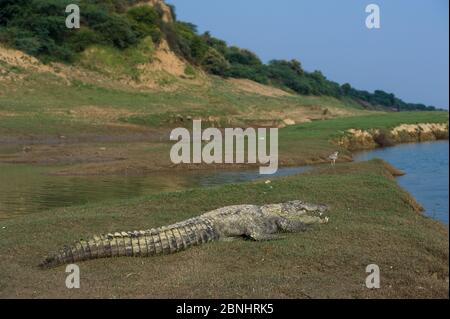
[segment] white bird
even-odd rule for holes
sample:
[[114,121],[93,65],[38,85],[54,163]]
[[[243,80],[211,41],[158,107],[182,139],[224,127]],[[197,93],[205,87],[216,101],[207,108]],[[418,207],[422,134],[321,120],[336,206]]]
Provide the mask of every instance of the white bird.
[[328,159],[332,160],[331,161],[331,165],[334,166],[336,161],[338,158],[339,152],[337,151],[335,152],[328,157]]

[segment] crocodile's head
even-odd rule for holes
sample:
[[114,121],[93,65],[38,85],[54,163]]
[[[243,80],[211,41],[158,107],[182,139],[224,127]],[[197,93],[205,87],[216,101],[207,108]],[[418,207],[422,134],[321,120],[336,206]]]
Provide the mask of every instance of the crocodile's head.
[[266,205],[262,207],[263,211],[267,213],[277,215],[290,220],[294,220],[311,221],[318,220],[319,217],[321,223],[327,223],[329,218],[324,215],[329,210],[328,206],[324,205],[306,203],[298,200],[288,202],[279,204]]

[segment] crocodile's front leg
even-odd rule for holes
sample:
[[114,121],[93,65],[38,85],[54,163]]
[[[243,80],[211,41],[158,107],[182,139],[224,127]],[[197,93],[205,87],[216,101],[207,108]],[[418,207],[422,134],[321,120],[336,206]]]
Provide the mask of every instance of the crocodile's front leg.
[[268,220],[262,220],[258,219],[253,223],[247,227],[246,236],[256,241],[267,241],[271,240],[280,239],[279,233],[279,227],[276,219],[271,218]]
[[279,240],[284,238],[281,235],[277,234],[258,233],[257,233],[253,233],[248,237],[255,241],[264,241]]
[[328,217],[322,218],[316,216],[304,215],[300,217],[302,218],[292,220],[283,218],[278,221],[278,225],[281,231],[292,233],[306,231],[308,225],[317,224],[323,224],[328,222]]
[[292,233],[297,232],[301,232],[306,230],[306,226],[302,221],[298,220],[292,220],[284,219],[285,218],[278,220],[278,225],[280,229],[280,231],[285,232]]

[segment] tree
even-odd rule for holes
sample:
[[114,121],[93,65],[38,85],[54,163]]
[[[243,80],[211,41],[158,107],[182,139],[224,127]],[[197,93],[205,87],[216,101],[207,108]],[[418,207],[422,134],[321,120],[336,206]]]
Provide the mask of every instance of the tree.
[[127,15],[134,20],[139,23],[154,26],[158,25],[160,21],[160,18],[158,14],[154,8],[149,6],[138,6],[140,7],[135,7],[130,9],[127,11]]
[[231,64],[235,63],[245,65],[261,65],[262,63],[260,59],[259,59],[257,55],[250,51],[245,49],[241,49],[237,47],[231,47],[225,52],[225,57]]
[[137,34],[133,31],[132,24],[125,18],[121,16],[117,15],[111,15],[106,22],[95,25],[92,28],[96,31],[101,34],[106,41],[121,49],[126,48],[137,43],[138,42],[138,38]]
[[290,62],[290,66],[291,68],[297,75],[302,76],[304,73],[301,63],[301,62],[295,59],[292,59]]
[[346,83],[341,86],[342,95],[347,96],[351,94],[352,88],[350,84],[348,83]]
[[228,49],[227,44],[225,41],[218,39],[212,36],[211,35],[209,31],[206,31],[202,36],[207,44],[209,46],[215,49],[220,53],[223,55],[225,55],[227,50]]

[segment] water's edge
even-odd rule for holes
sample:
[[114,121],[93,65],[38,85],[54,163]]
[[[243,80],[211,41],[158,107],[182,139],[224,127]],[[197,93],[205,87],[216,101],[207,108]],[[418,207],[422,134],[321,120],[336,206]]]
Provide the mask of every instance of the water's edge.
[[449,196],[449,141],[443,141],[407,144],[401,144],[393,147],[383,148],[367,151],[361,151],[354,154],[355,161],[366,161],[376,157],[381,158],[407,174],[396,178],[399,185],[409,192],[425,209],[424,214],[432,218],[440,221],[448,225],[449,221],[449,204],[448,200]]
[[[103,201],[111,199],[136,197],[147,194],[159,192],[179,190],[195,187],[205,187],[292,175],[305,172],[317,166],[296,166],[280,168],[276,174],[269,176],[260,176],[258,169],[244,170],[223,170],[207,171],[167,172],[141,176],[54,176],[47,174],[44,168],[12,164],[8,165],[0,164],[0,181],[8,181],[0,184],[0,219],[11,218],[19,215],[33,213],[59,207],[65,207]],[[406,175],[397,179],[398,183],[410,193],[418,202],[424,206],[426,215],[448,224],[448,139],[447,141],[406,144],[397,145],[393,147],[354,152],[353,156],[355,161],[364,161],[377,157],[384,159],[395,167],[405,172]]]

